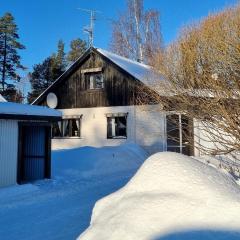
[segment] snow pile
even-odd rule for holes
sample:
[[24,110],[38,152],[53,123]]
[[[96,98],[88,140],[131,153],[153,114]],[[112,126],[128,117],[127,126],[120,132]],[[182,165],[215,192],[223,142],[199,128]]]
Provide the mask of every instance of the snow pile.
[[238,153],[233,156],[231,155],[218,155],[214,156],[214,157],[209,155],[205,155],[198,157],[193,157],[196,159],[200,161],[215,167],[216,168],[227,171],[230,174],[236,179],[240,180],[240,168],[239,153]]
[[92,214],[91,225],[84,233],[80,235],[79,240],[142,240],[205,239],[207,240],[212,239],[231,240],[240,239],[240,189],[232,177],[221,172],[214,168],[189,157],[175,153],[158,153],[147,159],[140,169],[127,185],[117,192],[106,197],[98,202],[95,206]]
[[124,172],[129,172],[136,171],[143,162],[147,157],[147,153],[141,148],[137,145],[133,144],[125,144],[118,147],[105,147],[101,148],[87,147],[65,150],[61,150],[55,151],[53,158],[56,160],[53,163],[54,175],[59,176],[74,175],[79,177],[88,178],[96,176],[110,175],[115,174],[121,174]]
[[26,104],[22,104],[10,102],[1,102],[0,100],[0,114],[20,115],[42,116],[46,116],[61,117],[61,112],[47,107],[39,106],[35,106]]

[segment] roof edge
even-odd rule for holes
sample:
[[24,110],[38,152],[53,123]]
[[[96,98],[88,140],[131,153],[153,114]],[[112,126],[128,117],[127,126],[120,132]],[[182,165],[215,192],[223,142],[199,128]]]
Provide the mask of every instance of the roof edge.
[[[62,79],[69,74],[74,67],[85,58],[92,52],[96,52],[97,53],[102,57],[106,59],[110,62],[115,66],[116,66],[124,72],[131,76],[131,77],[135,79],[139,82],[143,84],[146,84],[143,82],[138,78],[122,67],[120,66],[108,57],[101,52],[102,49],[97,47],[89,47],[71,66],[60,76],[46,89],[30,104],[33,105],[38,103],[38,102],[42,100],[43,96],[56,84],[62,80],[60,79]],[[114,53],[111,53],[118,56],[131,62],[139,65],[146,68],[151,68],[151,66],[129,59],[126,58]]]
[[48,116],[32,115],[16,114],[12,114],[6,113],[8,114],[0,113],[0,119],[4,119],[19,120],[33,120],[50,121],[58,121],[62,119],[62,116]]
[[68,69],[61,75],[50,85],[30,104],[33,105],[39,102],[45,93],[54,85],[58,82],[66,75],[70,72],[75,65],[76,65],[94,49],[96,48],[93,47],[89,47],[74,63],[70,65]]

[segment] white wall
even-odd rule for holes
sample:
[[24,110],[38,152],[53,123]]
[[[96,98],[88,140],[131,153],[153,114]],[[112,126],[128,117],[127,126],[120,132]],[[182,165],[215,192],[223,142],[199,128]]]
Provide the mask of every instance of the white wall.
[[0,187],[9,185],[16,184],[17,170],[17,163],[18,143],[18,125],[17,121],[11,120],[0,120]]
[[234,143],[234,138],[229,135],[230,134],[224,133],[220,128],[217,132],[214,128],[210,123],[205,122],[204,124],[200,121],[195,119],[194,122],[194,131],[195,151],[195,156],[199,156],[209,154],[209,151],[218,150],[220,149],[225,150],[224,145],[221,144],[222,141],[231,143],[232,140]]
[[[77,138],[73,138],[53,139],[52,144],[53,149],[58,149],[71,148],[85,146],[92,146],[96,147],[109,146],[114,146],[126,143],[136,143],[140,145],[150,153],[152,153],[163,150],[165,146],[165,119],[164,115],[160,113],[159,108],[151,106],[121,106],[117,107],[107,107],[72,109],[65,109],[61,110],[64,116],[78,115],[82,115],[81,132],[81,139]],[[127,139],[107,139],[107,121],[106,114],[109,113],[128,113],[127,122]]]
[[135,107],[136,111],[136,143],[143,147],[150,153],[155,153],[161,151],[165,151],[167,146],[166,145],[166,117],[165,113],[161,111],[158,105],[154,105],[156,106],[137,106]]

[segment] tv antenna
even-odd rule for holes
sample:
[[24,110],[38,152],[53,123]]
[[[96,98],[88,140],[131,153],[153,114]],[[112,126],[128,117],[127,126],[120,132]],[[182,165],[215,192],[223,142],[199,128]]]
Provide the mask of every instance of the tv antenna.
[[89,15],[90,13],[90,26],[87,26],[83,28],[83,31],[88,34],[89,38],[89,47],[92,47],[94,42],[94,22],[96,19],[96,13],[100,13],[99,11],[87,9],[81,8],[79,8],[77,9],[88,13]]

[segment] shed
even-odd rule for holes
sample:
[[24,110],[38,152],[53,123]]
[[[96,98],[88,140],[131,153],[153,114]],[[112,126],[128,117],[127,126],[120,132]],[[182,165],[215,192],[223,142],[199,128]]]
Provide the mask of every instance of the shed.
[[6,102],[0,102],[0,187],[6,186],[18,183],[20,184],[40,179],[49,178],[51,177],[51,122],[61,120],[61,114],[59,111],[45,107],[14,103]]

